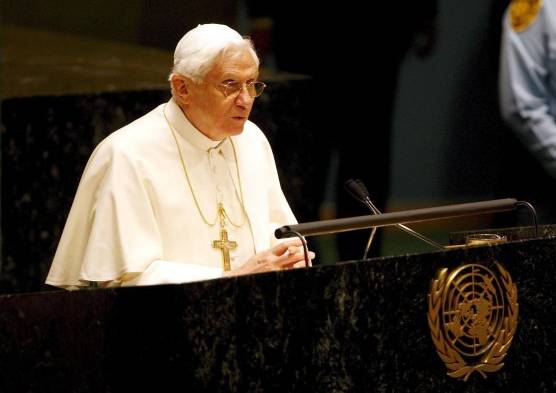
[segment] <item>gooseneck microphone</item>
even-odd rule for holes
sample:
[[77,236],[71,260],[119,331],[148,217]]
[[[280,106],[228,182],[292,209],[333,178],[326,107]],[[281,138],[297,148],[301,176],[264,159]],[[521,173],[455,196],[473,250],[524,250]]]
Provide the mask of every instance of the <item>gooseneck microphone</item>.
[[[344,184],[344,188],[356,199],[361,202],[370,209],[373,214],[380,214],[380,211],[374,205],[370,199],[368,191],[362,181],[358,179],[354,180],[349,178]],[[362,259],[366,259],[377,230],[377,227],[372,227],[366,246]]]
[[[381,211],[375,206],[371,200],[367,189],[363,182],[359,179],[350,179],[343,184],[345,188],[354,198],[358,200],[366,206],[375,214],[381,214]],[[408,227],[402,224],[396,224],[396,226],[411,235],[438,249],[443,249],[444,247],[438,243],[430,239]],[[375,227],[374,227],[368,242],[364,257],[365,259],[374,236]]]

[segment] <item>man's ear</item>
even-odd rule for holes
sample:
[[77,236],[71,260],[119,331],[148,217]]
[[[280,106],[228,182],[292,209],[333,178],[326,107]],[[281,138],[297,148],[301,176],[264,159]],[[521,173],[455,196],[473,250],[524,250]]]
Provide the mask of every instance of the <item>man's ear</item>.
[[171,84],[174,95],[178,100],[180,104],[185,104],[185,105],[189,103],[191,98],[191,86],[193,82],[188,78],[184,76],[180,75],[173,75],[171,78]]

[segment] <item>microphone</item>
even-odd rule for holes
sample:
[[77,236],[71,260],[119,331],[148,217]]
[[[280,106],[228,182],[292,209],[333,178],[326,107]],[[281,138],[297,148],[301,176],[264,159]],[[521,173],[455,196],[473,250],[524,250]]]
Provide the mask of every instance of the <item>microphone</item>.
[[[357,180],[349,179],[344,184],[345,189],[350,193],[353,197],[361,202],[370,209],[373,214],[380,214],[379,210],[376,208],[370,199],[368,191],[362,181],[358,179]],[[370,234],[362,259],[366,259],[377,230],[377,227],[373,227]]]
[[[359,179],[349,179],[344,185],[346,190],[356,199],[363,203],[366,206],[375,214],[381,214],[381,211],[375,206],[371,200],[367,189],[363,182]],[[396,224],[397,227],[403,230],[407,233],[417,238],[438,249],[443,249],[444,247],[438,243],[402,224]],[[376,227],[374,227],[368,242],[364,257],[364,260],[367,254],[374,236],[374,231],[376,231]]]

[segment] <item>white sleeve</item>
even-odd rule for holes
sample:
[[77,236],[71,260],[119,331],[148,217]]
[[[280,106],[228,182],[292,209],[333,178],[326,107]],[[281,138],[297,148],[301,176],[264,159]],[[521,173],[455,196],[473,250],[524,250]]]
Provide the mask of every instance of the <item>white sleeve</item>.
[[264,143],[266,154],[267,171],[269,181],[267,190],[267,194],[269,210],[269,223],[268,232],[270,236],[270,245],[273,246],[277,244],[290,239],[291,238],[279,240],[275,238],[274,231],[278,228],[284,225],[293,225],[298,223],[284,195],[279,179],[274,157],[272,150],[267,140],[265,138]]

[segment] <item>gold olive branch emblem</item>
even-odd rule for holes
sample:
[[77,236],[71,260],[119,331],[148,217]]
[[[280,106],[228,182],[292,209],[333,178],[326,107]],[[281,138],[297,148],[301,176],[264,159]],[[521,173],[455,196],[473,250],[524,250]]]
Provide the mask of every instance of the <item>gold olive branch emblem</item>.
[[507,301],[507,314],[504,318],[502,328],[490,349],[483,355],[479,362],[469,365],[460,353],[445,338],[442,333],[440,311],[444,291],[449,270],[445,268],[439,271],[436,279],[432,281],[431,290],[428,299],[429,310],[428,315],[428,322],[431,332],[431,336],[437,352],[449,370],[448,375],[454,378],[459,378],[467,381],[471,374],[476,370],[486,379],[487,373],[499,371],[504,365],[503,360],[512,342],[516,330],[518,313],[517,289],[509,274],[500,263],[495,263],[501,275]]

